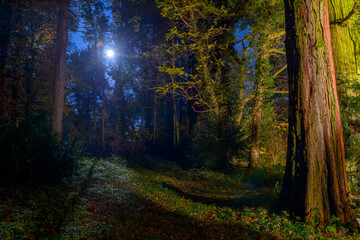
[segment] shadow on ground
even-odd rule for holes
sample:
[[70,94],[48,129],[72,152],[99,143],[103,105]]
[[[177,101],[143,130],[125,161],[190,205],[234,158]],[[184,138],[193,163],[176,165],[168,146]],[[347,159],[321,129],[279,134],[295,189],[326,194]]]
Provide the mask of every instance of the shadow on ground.
[[64,184],[53,184],[51,185],[42,183],[36,186],[28,185],[13,187],[0,192],[2,196],[0,200],[0,205],[2,208],[0,212],[0,219],[4,219],[0,223],[4,226],[10,225],[7,233],[0,228],[0,237],[6,234],[14,236],[7,239],[57,239],[73,212],[81,197],[85,194],[91,180],[95,163],[90,167],[85,179],[76,186],[71,186]]
[[[13,228],[13,239],[101,239],[205,239],[278,239],[269,233],[251,231],[248,226],[239,222],[224,223],[210,219],[193,217],[169,210],[135,191],[130,191],[120,203],[105,195],[100,195],[89,190],[95,184],[102,188],[101,183],[94,181],[94,169],[97,162],[94,161],[83,180],[74,187],[49,187],[38,192],[43,195],[34,198],[30,196],[18,196],[13,198],[14,203],[4,204],[9,207],[0,211],[0,217],[9,219],[4,221],[5,225],[22,221],[21,229]],[[165,182],[161,182],[162,186],[172,191],[176,194],[192,201],[201,203],[205,205],[215,205],[221,207],[228,207],[239,210],[245,206],[267,206],[263,203],[270,202],[266,191],[255,196],[250,194],[251,189],[240,189],[241,193],[235,198],[224,197],[211,197],[196,193],[190,193],[172,184]],[[30,213],[21,219],[14,211],[19,205],[23,205]],[[66,229],[74,229],[81,228],[86,229],[74,235]],[[84,198],[87,206],[82,206],[81,216],[77,212],[81,201],[84,205]],[[37,192],[35,191],[27,194],[34,196]],[[31,202],[31,199],[35,199],[39,202]]]
[[229,207],[235,209],[241,210],[245,207],[261,207],[274,212],[276,206],[276,202],[278,195],[273,189],[267,188],[260,188],[256,190],[248,189],[239,189],[238,193],[234,196],[230,197],[226,196],[221,196],[211,197],[207,196],[197,193],[190,193],[186,192],[179,188],[166,182],[162,182],[162,185],[167,188],[182,196],[195,202],[206,204],[213,204],[219,207]]
[[96,228],[100,230],[86,236],[86,239],[209,239],[263,239],[278,239],[267,233],[251,232],[248,227],[240,223],[230,225],[218,223],[211,221],[199,221],[193,218],[169,211],[155,204],[150,201],[139,196],[135,196],[133,203],[126,207],[110,203],[103,203],[91,210],[95,219],[103,219]]

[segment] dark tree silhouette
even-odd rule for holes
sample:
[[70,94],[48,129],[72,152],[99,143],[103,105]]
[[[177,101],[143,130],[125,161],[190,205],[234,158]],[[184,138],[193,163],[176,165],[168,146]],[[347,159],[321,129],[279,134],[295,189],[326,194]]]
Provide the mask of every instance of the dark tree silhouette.
[[59,14],[57,30],[56,43],[55,72],[53,92],[52,106],[51,111],[51,124],[53,131],[57,133],[61,136],[62,130],[63,121],[64,99],[65,88],[66,68],[66,56],[68,33],[67,34],[70,5],[70,0],[58,0],[59,8]]

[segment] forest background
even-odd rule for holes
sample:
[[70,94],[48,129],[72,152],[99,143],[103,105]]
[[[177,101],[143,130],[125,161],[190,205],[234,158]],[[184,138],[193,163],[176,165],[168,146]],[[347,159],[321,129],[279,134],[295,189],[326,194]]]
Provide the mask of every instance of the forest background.
[[[207,1],[136,0],[10,1],[3,0],[0,4],[1,39],[0,44],[0,151],[4,157],[0,160],[0,177],[5,182],[35,182],[45,180],[58,180],[70,175],[76,168],[80,153],[101,158],[120,155],[127,158],[131,162],[144,161],[148,155],[169,159],[185,169],[194,168],[230,172],[238,167],[267,168],[273,171],[284,171],[288,144],[288,116],[289,94],[287,63],[285,51],[285,24],[284,3],[280,0],[231,0]],[[329,5],[330,21],[344,138],[348,181],[357,186],[357,168],[360,151],[360,118],[358,69],[359,29],[358,2],[354,0],[340,1],[332,0]],[[56,89],[56,82],[62,73],[65,80],[64,93]],[[56,94],[64,96],[64,104],[56,105]],[[66,59],[66,66],[57,67],[61,56]],[[54,112],[54,106],[61,106],[61,117]],[[111,59],[105,54],[110,49],[115,52]],[[83,47],[79,48],[79,31],[82,36]]]

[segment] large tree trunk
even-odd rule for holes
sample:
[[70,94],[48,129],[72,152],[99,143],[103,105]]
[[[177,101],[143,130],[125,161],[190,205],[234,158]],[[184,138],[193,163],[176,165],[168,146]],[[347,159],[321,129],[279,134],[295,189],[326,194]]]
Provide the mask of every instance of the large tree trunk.
[[[288,65],[289,83],[289,121],[288,152],[285,176],[281,196],[285,208],[292,213],[301,217],[305,220],[311,220],[316,216],[320,216],[317,220],[323,223],[329,221],[332,213],[344,221],[350,218],[350,201],[345,169],[344,146],[342,135],[342,129],[337,92],[331,42],[328,9],[328,1],[298,0],[291,1],[285,0],[286,28],[287,35],[286,40],[286,49]],[[316,210],[318,214],[313,214]]]
[[53,131],[57,133],[61,136],[62,130],[63,120],[64,98],[65,89],[66,67],[66,61],[67,39],[68,20],[70,4],[70,0],[59,0],[58,3],[60,8],[59,11],[59,17],[58,22],[56,43],[55,48],[56,48],[55,69],[55,74],[53,92],[52,106],[51,115],[51,124]]

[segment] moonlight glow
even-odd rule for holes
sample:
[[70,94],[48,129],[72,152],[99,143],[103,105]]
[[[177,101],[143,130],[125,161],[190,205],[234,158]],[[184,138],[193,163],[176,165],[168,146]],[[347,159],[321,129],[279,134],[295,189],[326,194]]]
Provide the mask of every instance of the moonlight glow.
[[107,56],[111,58],[112,57],[114,56],[114,51],[112,50],[107,50],[106,55],[107,53]]

